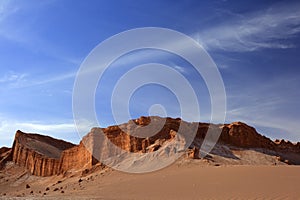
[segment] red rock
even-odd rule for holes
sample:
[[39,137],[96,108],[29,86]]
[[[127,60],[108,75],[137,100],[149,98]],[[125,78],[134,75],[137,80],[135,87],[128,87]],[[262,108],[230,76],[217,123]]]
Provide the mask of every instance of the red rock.
[[86,148],[83,143],[84,142],[80,142],[80,144],[64,151],[62,152],[60,160],[60,166],[59,173],[63,173],[71,169],[73,170],[85,168],[90,168],[98,162]]
[[9,151],[11,150],[11,148],[5,147],[1,147],[0,150],[0,159],[2,156],[2,154],[4,154]]
[[0,169],[2,169],[4,167],[5,163],[12,160],[11,152],[11,148],[3,147],[1,148],[0,149]]
[[11,154],[12,155],[12,159],[17,165],[22,166],[28,169],[31,174],[39,176],[49,176],[54,175],[58,173],[60,169],[60,156],[63,150],[73,147],[74,145],[68,142],[63,141],[52,138],[48,136],[44,136],[36,134],[26,134],[20,131],[17,131],[15,137]]
[[[219,125],[211,125],[207,123],[190,123],[184,122],[180,119],[153,117],[140,117],[139,119],[133,120],[118,126],[112,126],[105,128],[93,128],[82,140],[78,146],[67,142],[49,137],[36,134],[27,134],[20,131],[16,132],[13,149],[5,148],[0,148],[0,167],[4,165],[7,161],[13,161],[17,164],[26,168],[34,175],[41,176],[48,176],[66,173],[70,171],[87,170],[96,165],[101,165],[97,159],[93,157],[92,152],[96,155],[108,157],[117,153],[108,148],[109,141],[121,149],[115,151],[124,150],[130,152],[137,152],[144,153],[156,151],[162,147],[165,143],[175,139],[178,134],[186,140],[190,137],[189,133],[196,129],[196,136],[190,147],[187,155],[191,158],[199,158],[201,143],[206,136],[209,128],[215,131],[222,131],[218,143],[241,148],[258,148],[272,151],[277,158],[282,162],[290,164],[294,162],[284,156],[286,152],[291,152],[296,154],[300,154],[300,143],[294,144],[290,142],[282,140],[271,141],[270,139],[260,134],[253,128],[241,122],[235,122],[231,124]],[[183,133],[178,133],[179,129],[182,124],[185,128]],[[106,138],[99,139],[100,132]]]
[[199,148],[195,147],[193,147],[188,153],[188,157],[194,159],[199,159],[200,158],[200,154],[199,156],[200,152]]

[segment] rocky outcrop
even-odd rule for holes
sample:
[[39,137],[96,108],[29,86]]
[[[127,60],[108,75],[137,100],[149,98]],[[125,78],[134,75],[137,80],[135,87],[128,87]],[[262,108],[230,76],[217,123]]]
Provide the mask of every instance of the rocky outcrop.
[[164,141],[172,139],[176,134],[180,125],[181,120],[179,119],[166,118],[154,117],[141,117],[138,119],[129,121],[128,123],[117,126],[111,126],[107,128],[102,129],[103,132],[108,139],[114,144],[124,150],[131,152],[137,152],[141,151],[143,152],[147,152],[148,147],[152,145],[159,140]]
[[[95,149],[95,145],[92,145],[92,149],[88,143],[93,142],[103,149],[98,150],[103,157],[109,157],[117,152],[111,152],[111,149],[106,149],[108,141],[117,146],[121,149],[130,152],[150,152],[155,151],[161,147],[164,142],[174,138],[178,129],[181,120],[168,118],[165,119],[157,117],[142,117],[136,120],[132,120],[127,123],[117,126],[112,126],[105,128],[93,128],[90,133],[83,138],[79,145],[76,145],[49,137],[36,134],[27,134],[20,131],[16,132],[14,143],[10,154],[13,162],[28,169],[31,174],[39,176],[49,176],[64,173],[68,171],[73,171],[91,168],[99,162],[92,154]],[[98,135],[101,131],[107,140],[102,140],[91,138]],[[145,138],[142,137],[145,132],[155,133]]]
[[282,140],[276,139],[275,142],[276,145],[279,150],[284,151],[298,153],[300,153],[300,145],[299,141],[298,143],[292,143],[292,142],[281,139]]
[[199,148],[194,146],[194,147],[187,152],[188,153],[188,157],[194,159],[199,159],[200,157],[199,158],[200,152]]
[[0,158],[2,158],[4,154],[11,150],[11,148],[5,147],[1,147],[0,150]]
[[235,123],[228,124],[223,126],[222,133],[220,139],[221,141],[232,145],[237,147],[248,148],[265,148],[274,150],[276,148],[276,144],[273,141],[266,137],[258,133],[257,132],[253,127],[251,127],[244,123],[240,122],[233,122]]
[[[117,154],[121,151],[145,153],[157,151],[167,142],[173,141],[179,133],[186,142],[191,137],[191,133],[195,132],[195,138],[192,138],[191,144],[187,153],[188,157],[195,159],[199,157],[203,140],[209,134],[215,133],[207,131],[210,129],[221,132],[218,143],[240,148],[250,149],[252,148],[270,150],[278,157],[280,161],[291,164],[299,164],[293,161],[294,157],[300,153],[300,143],[294,144],[288,141],[280,140],[273,141],[268,138],[257,133],[255,129],[242,122],[235,122],[230,124],[220,125],[213,125],[206,123],[188,123],[183,121],[179,118],[175,119],[170,118],[150,117],[142,117],[117,126],[110,126],[106,128],[93,128],[82,140],[78,146],[67,142],[49,137],[36,134],[27,134],[20,131],[16,132],[14,143],[12,149],[4,148],[0,148],[0,167],[6,162],[10,160],[21,166],[27,168],[32,175],[43,176],[48,176],[65,173],[69,171],[87,170],[100,163],[96,158],[109,158]],[[293,153],[293,157],[285,157],[286,153]],[[109,148],[110,143],[119,148]],[[183,125],[184,129],[180,129]]]
[[11,153],[11,148],[3,147],[1,148],[0,149],[0,169],[2,169],[4,167],[5,163],[12,160]]
[[59,173],[60,169],[60,158],[62,151],[74,146],[73,144],[60,140],[55,139],[50,137],[36,134],[26,134],[18,130],[16,133],[15,138],[13,145],[11,154],[13,162],[20,166],[27,168],[31,174],[39,176],[50,176]]
[[74,170],[87,169],[91,168],[94,165],[98,163],[98,160],[97,160],[93,157],[91,152],[87,149],[83,142],[81,141],[79,145],[73,147],[62,152],[60,160],[60,164],[59,173],[64,173],[70,170]]
[[235,123],[228,124],[223,126],[222,133],[219,140],[226,143],[237,147],[246,148],[260,148],[264,149],[271,150],[278,152],[300,153],[300,143],[293,143],[289,141],[281,140],[277,140],[273,141],[270,139],[260,134],[252,127],[247,125],[247,124],[240,122],[233,122]]

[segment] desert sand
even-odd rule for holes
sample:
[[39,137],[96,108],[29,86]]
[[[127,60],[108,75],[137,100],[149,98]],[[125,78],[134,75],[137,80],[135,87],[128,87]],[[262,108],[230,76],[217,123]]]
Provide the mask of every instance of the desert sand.
[[[1,199],[106,199],[300,199],[299,181],[300,177],[300,167],[284,165],[270,166],[233,165],[215,166],[203,163],[202,160],[187,162],[182,163],[178,162],[167,168],[154,172],[143,174],[130,174],[107,169],[94,172],[84,175],[73,175],[67,178],[62,176],[42,177],[32,176],[26,173],[18,177],[12,176],[0,184],[1,194]],[[26,189],[26,183],[30,187]]]
[[[200,124],[196,137],[190,147],[183,152],[182,156],[169,166],[156,171],[145,173],[127,173],[116,170],[116,166],[123,165],[127,168],[144,169],[151,169],[170,158],[177,152],[171,144],[173,140],[177,141],[174,134],[180,119],[168,119],[169,121],[153,140],[144,140],[140,141],[123,133],[117,126],[105,128],[107,136],[119,146],[130,151],[135,151],[137,155],[141,155],[137,161],[134,157],[128,157],[121,155],[114,157],[110,157],[109,161],[120,160],[109,167],[94,158],[95,153],[91,154],[83,143],[76,145],[47,136],[36,134],[29,134],[17,131],[12,148],[0,148],[0,199],[116,199],[122,199],[126,200],[137,199],[234,199],[300,199],[300,188],[298,183],[300,179],[300,143],[293,143],[283,140],[273,141],[257,133],[255,129],[245,124],[238,122],[223,126],[213,126],[222,131],[220,139],[209,154],[200,158],[199,149],[206,133],[207,124]],[[127,130],[136,134],[146,122],[150,122],[149,118],[143,117],[134,121],[139,125],[134,129]],[[95,131],[100,129],[93,129],[82,141],[106,141],[97,139]],[[96,145],[97,149],[101,149],[106,155],[110,155],[112,149]],[[120,126],[132,127],[133,121]]]

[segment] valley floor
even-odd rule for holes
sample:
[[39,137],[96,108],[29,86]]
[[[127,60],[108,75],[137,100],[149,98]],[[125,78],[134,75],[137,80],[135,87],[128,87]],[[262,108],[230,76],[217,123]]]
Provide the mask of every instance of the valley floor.
[[[85,176],[73,175],[67,178],[62,176],[57,176],[42,178],[23,174],[18,177],[11,176],[5,180],[3,177],[1,180],[0,187],[1,199],[106,199],[209,199],[295,199],[300,199],[300,189],[299,185],[300,175],[300,166],[279,165],[275,166],[267,165],[262,166],[240,165],[226,165],[216,166],[203,164],[201,160],[190,162],[176,163],[169,167],[155,172],[144,174],[131,174],[123,173],[111,170],[101,171],[96,171]],[[27,182],[30,188],[26,188]],[[9,170],[5,173],[10,173]]]

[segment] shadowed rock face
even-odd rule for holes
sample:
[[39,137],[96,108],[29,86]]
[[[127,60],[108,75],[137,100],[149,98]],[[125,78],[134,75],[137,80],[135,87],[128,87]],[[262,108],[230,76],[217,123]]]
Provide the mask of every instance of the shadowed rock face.
[[3,147],[1,148],[0,149],[0,169],[2,169],[2,168],[5,164],[6,162],[11,160],[11,148]]
[[268,138],[257,133],[255,129],[241,122],[233,122],[235,123],[228,124],[223,126],[222,133],[220,139],[222,141],[237,147],[248,148],[266,148],[271,150],[275,150],[277,145],[271,140]]
[[[36,134],[27,134],[20,131],[16,132],[14,143],[12,149],[8,148],[0,148],[0,168],[8,161],[13,161],[18,165],[27,168],[31,174],[39,176],[48,176],[60,174],[72,170],[88,169],[100,162],[93,157],[91,151],[96,151],[109,157],[110,153],[110,149],[104,149],[106,145],[98,145],[109,141],[121,149],[130,152],[138,152],[143,153],[156,151],[162,147],[164,143],[173,140],[179,130],[180,126],[183,121],[180,119],[153,117],[143,117],[118,126],[112,126],[105,128],[93,128],[82,140],[78,146],[67,142],[49,137]],[[235,122],[231,124],[219,125],[211,125],[207,123],[190,123],[184,122],[187,131],[196,125],[197,131],[196,136],[190,147],[188,153],[188,157],[193,158],[199,158],[199,152],[203,140],[206,136],[208,128],[211,126],[216,130],[220,130],[221,134],[218,143],[240,148],[257,148],[272,151],[274,155],[284,157],[285,153],[289,153],[300,154],[300,143],[294,144],[288,141],[278,140],[274,142],[268,138],[257,133],[254,128],[240,122]],[[86,149],[87,143],[95,143],[98,149]],[[100,131],[107,140],[98,141],[99,137],[94,138]],[[147,135],[147,132],[153,132],[157,133],[153,135]],[[296,161],[291,164],[300,164]]]
[[281,140],[276,139],[278,140],[273,141],[266,137],[256,132],[255,128],[251,127],[244,123],[240,122],[233,122],[235,123],[228,124],[223,126],[222,132],[221,136],[219,140],[231,145],[238,147],[245,148],[260,148],[268,150],[272,150],[278,152],[300,153],[300,143],[295,143],[295,144],[289,141]]
[[5,147],[1,147],[0,150],[0,155],[2,159],[2,155],[11,150],[11,148]]

